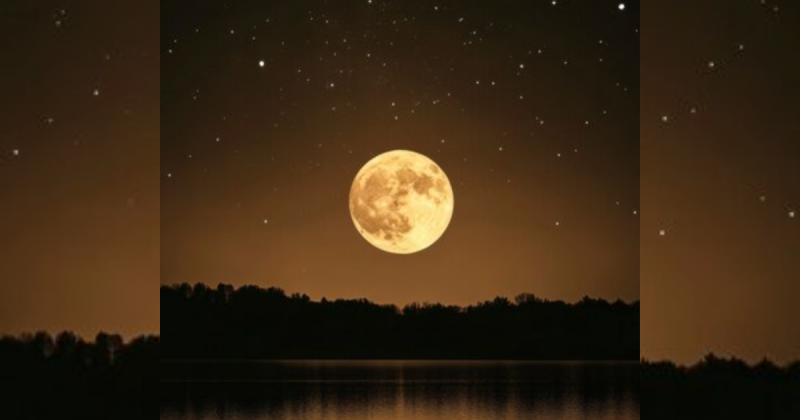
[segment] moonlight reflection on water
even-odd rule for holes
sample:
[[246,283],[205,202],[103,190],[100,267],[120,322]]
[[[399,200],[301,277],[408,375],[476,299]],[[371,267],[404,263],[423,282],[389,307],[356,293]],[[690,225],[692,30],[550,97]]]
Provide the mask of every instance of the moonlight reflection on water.
[[[469,362],[427,362],[379,361],[375,362],[307,362],[225,363],[208,369],[194,365],[167,366],[172,379],[162,382],[161,418],[170,420],[207,419],[242,420],[246,419],[413,420],[532,419],[570,420],[577,419],[602,420],[630,420],[639,418],[638,385],[638,364],[583,363]],[[226,371],[230,376],[220,381],[208,379]],[[193,378],[189,380],[176,380],[180,376]]]

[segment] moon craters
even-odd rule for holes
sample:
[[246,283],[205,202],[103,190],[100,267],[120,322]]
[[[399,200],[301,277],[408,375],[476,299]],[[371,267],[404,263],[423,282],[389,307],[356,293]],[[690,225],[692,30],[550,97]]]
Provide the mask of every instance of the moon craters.
[[373,245],[385,251],[395,253],[412,253],[428,247],[440,237],[449,223],[452,213],[452,192],[448,179],[438,166],[425,156],[409,151],[391,151],[378,156],[366,164],[357,175],[351,188],[350,199],[350,209],[353,220],[360,234]]

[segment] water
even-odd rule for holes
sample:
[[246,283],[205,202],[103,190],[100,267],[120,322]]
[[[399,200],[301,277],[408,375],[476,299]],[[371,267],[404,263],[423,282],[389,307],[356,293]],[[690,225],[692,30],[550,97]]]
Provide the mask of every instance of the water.
[[165,376],[160,385],[160,411],[162,420],[214,419],[233,420],[257,419],[292,420],[519,420],[596,420],[607,419],[622,420],[639,419],[639,363],[573,363],[402,361],[274,361],[268,362],[162,362]]

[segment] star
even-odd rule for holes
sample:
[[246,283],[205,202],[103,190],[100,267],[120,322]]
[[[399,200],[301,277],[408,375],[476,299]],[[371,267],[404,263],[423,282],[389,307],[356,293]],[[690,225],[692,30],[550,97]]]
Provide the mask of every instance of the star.
[[626,7],[624,3],[620,3],[618,6],[618,8],[620,11],[625,10]]
[[663,236],[662,237],[666,235],[666,230],[664,229],[660,229],[659,232],[659,236]]
[[263,60],[259,60],[258,64],[261,68],[265,67],[265,61]]
[[19,149],[13,149],[12,151],[12,155],[15,156],[19,156],[20,152]]
[[793,219],[793,217],[794,219],[796,214],[794,210],[790,210],[788,213],[788,217]]

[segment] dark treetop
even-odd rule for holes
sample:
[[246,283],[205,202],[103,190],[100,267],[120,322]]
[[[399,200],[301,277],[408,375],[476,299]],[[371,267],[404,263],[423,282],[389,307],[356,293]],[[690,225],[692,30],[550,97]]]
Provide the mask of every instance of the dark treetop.
[[781,368],[766,360],[751,367],[738,359],[722,359],[710,354],[702,362],[690,367],[677,366],[670,362],[642,362],[641,390],[642,416],[648,419],[730,419],[793,420],[800,419],[800,361]]
[[157,378],[159,339],[155,337],[139,337],[125,344],[119,335],[98,334],[94,342],[86,342],[70,332],[64,332],[54,338],[44,332],[18,337],[0,337],[0,418],[7,419],[74,419],[111,418],[124,419],[155,418],[157,410]]
[[501,297],[464,308],[437,304],[410,304],[401,309],[391,305],[379,305],[363,299],[312,302],[308,296],[296,294],[288,296],[280,289],[245,286],[238,288],[222,284],[213,289],[200,284],[194,285],[161,286],[161,328],[164,344],[163,357],[167,359],[531,359],[554,360],[639,360],[639,303],[615,302],[586,298],[575,304],[542,300],[530,294],[519,295],[513,302]]

